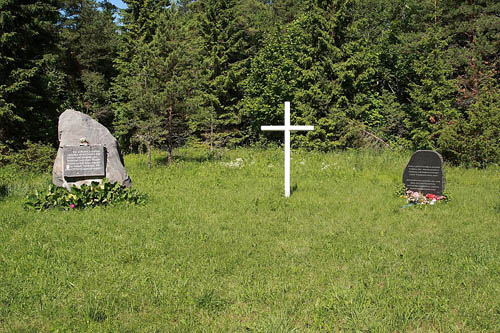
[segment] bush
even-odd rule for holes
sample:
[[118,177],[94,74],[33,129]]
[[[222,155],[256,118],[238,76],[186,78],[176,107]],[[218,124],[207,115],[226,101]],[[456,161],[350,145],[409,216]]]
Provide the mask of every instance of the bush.
[[0,167],[9,164],[11,161],[12,152],[9,146],[1,142],[0,143]]
[[25,148],[16,152],[7,145],[0,142],[0,166],[4,166],[8,164],[11,164],[21,169],[39,173],[46,172],[51,169],[56,155],[56,151],[52,146],[40,143],[32,143],[30,140],[24,143]]
[[482,93],[478,100],[470,107],[464,118],[459,120],[445,128],[439,140],[439,144],[442,155],[448,161],[455,164],[462,164],[468,166],[485,168],[488,164],[500,164],[500,93],[493,88]]
[[1,200],[9,194],[9,190],[7,177],[1,174],[0,175],[0,200]]
[[70,192],[63,188],[51,184],[47,192],[41,193],[37,191],[33,195],[29,196],[25,204],[26,209],[43,210],[53,208],[59,208],[64,210],[90,208],[115,204],[120,202],[134,205],[146,203],[146,195],[140,193],[136,190],[128,188],[118,183],[111,184],[108,179],[104,179],[101,184],[94,182],[89,186],[84,184],[79,188],[73,186]]
[[56,154],[56,150],[52,146],[40,143],[33,143],[28,141],[24,143],[25,148],[16,153],[12,155],[11,162],[17,166],[22,169],[41,173],[46,172],[52,168]]

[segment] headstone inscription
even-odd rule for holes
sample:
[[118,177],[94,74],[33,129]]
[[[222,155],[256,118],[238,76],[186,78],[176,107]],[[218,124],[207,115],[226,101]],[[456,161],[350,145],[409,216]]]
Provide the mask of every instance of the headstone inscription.
[[80,112],[73,110],[67,110],[59,116],[58,132],[60,143],[53,169],[53,183],[58,186],[63,187],[70,190],[72,186],[79,187],[84,184],[90,185],[93,182],[101,182],[103,178],[108,178],[111,183],[119,182],[121,184],[127,186],[131,186],[131,180],[125,169],[123,160],[117,140],[112,136],[108,129],[89,116]]
[[405,168],[403,174],[403,182],[408,190],[421,192],[425,194],[431,193],[437,195],[442,195],[443,193],[445,182],[443,167],[443,161],[442,157],[438,152],[430,150],[419,150],[413,154]]

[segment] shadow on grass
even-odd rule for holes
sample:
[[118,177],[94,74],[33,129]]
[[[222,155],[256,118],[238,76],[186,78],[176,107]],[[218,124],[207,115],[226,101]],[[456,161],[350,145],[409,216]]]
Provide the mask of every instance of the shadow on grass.
[[7,197],[8,195],[8,189],[7,185],[1,184],[0,185],[0,201]]
[[[209,151],[196,153],[196,154],[190,153],[192,154],[187,154],[183,152],[178,154],[174,154],[172,161],[173,163],[178,162],[192,162],[199,163],[208,162],[219,161],[223,159],[223,152],[215,150],[211,152]],[[155,159],[155,163],[159,165],[168,165],[168,159],[166,154],[161,157]]]

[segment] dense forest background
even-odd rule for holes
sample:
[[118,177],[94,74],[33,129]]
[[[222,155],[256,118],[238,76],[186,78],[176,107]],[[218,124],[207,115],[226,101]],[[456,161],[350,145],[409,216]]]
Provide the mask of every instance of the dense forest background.
[[438,149],[449,162],[481,167],[500,162],[500,0],[211,0],[123,0],[129,7],[121,11],[107,1],[85,0],[0,0],[0,156],[22,149],[34,142],[57,146],[57,116],[69,107],[91,115],[113,131],[125,151],[156,147],[166,149],[170,159],[172,149],[188,142],[203,143],[213,148],[246,145],[263,145],[283,139],[279,134],[260,132],[260,126],[283,123],[283,101],[292,102],[292,124],[316,125],[316,131],[294,135],[293,145],[309,149],[328,150],[376,146],[398,149]]

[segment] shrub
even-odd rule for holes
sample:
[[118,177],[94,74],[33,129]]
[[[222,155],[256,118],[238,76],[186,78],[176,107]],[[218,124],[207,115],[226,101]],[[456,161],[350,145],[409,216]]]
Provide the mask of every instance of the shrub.
[[9,189],[8,184],[7,177],[1,174],[0,175],[0,200],[1,200],[9,194]]
[[11,162],[21,169],[42,173],[42,172],[46,172],[52,168],[56,154],[56,150],[52,146],[40,143],[32,143],[30,140],[24,143],[25,148],[15,153],[11,157]]
[[111,184],[108,179],[104,179],[101,184],[94,182],[89,186],[84,184],[79,188],[73,186],[70,192],[65,189],[51,184],[47,192],[40,192],[36,191],[33,195],[29,196],[25,204],[26,209],[43,210],[53,208],[59,208],[64,210],[90,208],[115,204],[120,202],[134,205],[146,203],[146,195],[139,193],[137,190],[128,188],[118,183]]
[[9,146],[1,142],[0,143],[0,167],[3,166],[4,166],[10,163],[11,159],[12,152]]
[[470,107],[464,118],[457,121],[446,128],[441,135],[439,142],[440,149],[446,160],[456,164],[463,164],[467,166],[478,167],[485,167],[489,164],[500,163],[500,93],[494,89],[490,89],[482,94],[478,100]]
[[41,173],[50,170],[53,164],[56,155],[56,151],[52,146],[40,143],[32,143],[30,140],[24,143],[25,148],[18,151],[13,150],[8,144],[0,143],[0,166],[4,166],[8,164],[11,164],[20,169]]

